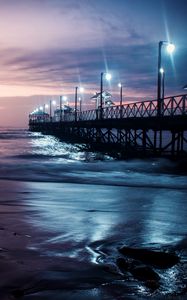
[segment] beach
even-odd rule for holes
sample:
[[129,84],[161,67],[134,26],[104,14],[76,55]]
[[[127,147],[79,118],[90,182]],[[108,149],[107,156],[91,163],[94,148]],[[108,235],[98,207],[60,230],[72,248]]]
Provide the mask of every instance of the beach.
[[[92,153],[86,154],[58,141],[56,138],[33,134],[26,131],[8,131],[8,134],[1,133],[1,155],[0,192],[0,268],[1,272],[0,291],[0,299],[39,299],[96,300],[105,299],[109,300],[126,299],[185,299],[186,295],[187,245],[187,234],[186,177],[184,169],[180,173],[175,163],[164,160],[149,160],[117,161],[107,156],[96,155]],[[132,267],[133,263],[137,264],[136,260],[124,256],[118,250],[124,246],[139,249],[147,249],[158,252],[175,254],[179,260],[175,264],[164,269],[144,262],[144,266],[152,270],[160,279],[149,287],[143,278],[136,278]],[[121,270],[117,262],[123,257],[127,260],[130,271]]]

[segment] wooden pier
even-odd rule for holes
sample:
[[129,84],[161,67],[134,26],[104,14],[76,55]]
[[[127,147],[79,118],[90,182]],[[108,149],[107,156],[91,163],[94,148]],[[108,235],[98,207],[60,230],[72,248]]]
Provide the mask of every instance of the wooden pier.
[[143,156],[159,156],[182,157],[187,157],[187,94],[161,99],[161,108],[158,115],[158,101],[154,100],[130,103],[122,105],[106,107],[99,109],[77,112],[79,111],[63,114],[61,115],[59,121],[52,118],[39,119],[31,114],[29,121],[29,130],[40,132],[47,134],[51,134],[72,142],[85,143],[93,147],[107,149],[109,152],[112,151],[120,152],[127,156],[131,154],[135,156],[139,154]]

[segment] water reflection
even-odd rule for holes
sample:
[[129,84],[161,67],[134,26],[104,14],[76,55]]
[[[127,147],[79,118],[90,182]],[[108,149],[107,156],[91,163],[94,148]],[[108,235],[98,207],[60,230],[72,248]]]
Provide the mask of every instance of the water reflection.
[[[37,228],[39,237],[32,237],[29,248],[37,252],[48,261],[55,261],[57,265],[68,270],[70,262],[73,273],[76,266],[80,270],[83,264],[90,268],[84,279],[89,275],[94,278],[93,263],[113,264],[119,255],[117,248],[122,245],[170,250],[175,249],[182,258],[187,257],[186,245],[187,222],[186,191],[186,176],[170,172],[176,167],[170,161],[158,159],[146,160],[116,161],[98,154],[81,151],[77,145],[72,145],[60,142],[54,137],[46,136],[36,133],[29,133],[25,131],[15,135],[12,133],[2,140],[0,151],[2,155],[0,167],[0,178],[6,178],[14,182],[25,181],[24,187],[19,184],[18,193],[22,194],[22,202],[32,213],[27,214],[27,221]],[[176,286],[180,284],[181,270],[178,266],[160,275],[164,283],[162,293],[168,293],[176,290]],[[111,284],[106,285],[110,295],[107,299],[116,299],[122,296],[125,283],[121,280],[119,286],[115,281],[116,291]],[[128,280],[127,284],[131,295],[137,291],[141,294],[146,294],[146,290],[143,284]],[[106,270],[101,275],[101,268],[97,272],[105,283]],[[112,291],[119,292],[119,296],[111,298]],[[7,199],[15,201],[15,194],[10,194]],[[11,185],[7,183],[7,188]]]
[[52,158],[59,162],[64,162],[68,163],[74,161],[93,161],[98,159],[107,160],[112,160],[112,158],[106,155],[104,155],[100,153],[96,153],[83,150],[80,149],[86,149],[86,146],[82,144],[77,145],[75,144],[65,143],[57,138],[53,136],[45,135],[43,135],[39,133],[30,133],[30,134],[33,138],[30,142],[31,147],[33,155],[42,156],[49,158]]
[[161,192],[154,196],[153,201],[150,202],[150,214],[149,219],[144,222],[145,226],[145,230],[147,233],[148,240],[146,241],[149,243],[154,243],[171,244],[175,244],[179,242],[185,235],[187,231],[187,224],[185,220],[187,220],[187,211],[185,203],[186,191],[166,190]]
[[[41,242],[32,244],[33,248],[41,252],[43,256],[62,258],[66,260],[69,258],[74,259],[74,262],[94,263],[108,266],[115,275],[116,270],[114,266],[117,257],[119,257],[118,247],[125,245],[133,247],[138,247],[153,248],[159,250],[177,250],[178,256],[186,254],[186,249],[179,248],[178,245],[185,238],[187,230],[187,212],[185,196],[187,192],[164,189],[151,189],[149,188],[137,189],[133,187],[123,187],[99,185],[49,183],[27,183],[27,187],[30,192],[26,200],[33,208],[36,208],[37,213],[26,221],[48,233],[46,237]],[[165,295],[173,293],[178,290],[180,292],[184,287],[182,280],[183,274],[179,266],[175,266],[169,270],[157,270],[161,278],[161,287],[157,292]],[[132,284],[131,288],[128,280],[128,286],[132,293],[136,292],[137,294],[146,295],[150,293],[144,285],[139,282],[134,282],[131,277]]]
[[78,184],[61,184],[29,183],[30,188],[36,190],[38,195],[37,199],[28,200],[32,205],[37,207],[40,216],[31,221],[38,226],[49,228],[56,234],[49,242],[53,243],[72,240],[78,243],[91,243],[95,241],[109,239],[123,241],[129,245],[143,245],[158,244],[162,245],[171,244],[175,244],[184,237],[187,231],[187,226],[186,222],[187,216],[187,210],[185,207],[185,197],[186,193],[181,191],[177,192],[153,189],[150,196],[150,189],[145,189],[137,193],[136,189],[124,187],[115,187]]

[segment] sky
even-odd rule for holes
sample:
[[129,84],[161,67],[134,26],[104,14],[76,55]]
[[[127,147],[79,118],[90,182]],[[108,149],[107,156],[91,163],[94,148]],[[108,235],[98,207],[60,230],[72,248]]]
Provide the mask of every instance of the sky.
[[165,71],[165,95],[168,96],[186,93],[182,88],[187,82],[186,68],[187,64],[187,40],[186,36],[187,22],[187,0],[179,0],[69,0],[0,0],[0,126],[28,127],[28,114],[37,107],[48,103],[50,99],[58,100],[60,95],[68,95],[68,102],[73,106],[75,86],[84,86],[85,90],[83,101],[83,109],[92,108],[93,104],[89,98],[99,91],[101,72],[109,72],[113,75],[110,84],[104,81],[104,88],[112,93],[114,102],[118,105],[119,99],[118,81],[122,83],[124,101],[139,101],[151,99],[156,99],[157,83],[158,45],[159,41],[172,41],[175,45],[175,51],[172,56],[167,54],[165,45],[162,49],[162,65]]

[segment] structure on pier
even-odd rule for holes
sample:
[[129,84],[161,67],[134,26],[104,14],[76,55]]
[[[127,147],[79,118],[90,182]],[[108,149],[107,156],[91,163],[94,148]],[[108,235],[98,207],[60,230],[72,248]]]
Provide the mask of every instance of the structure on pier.
[[158,101],[156,100],[131,103],[115,106],[105,107],[92,110],[77,112],[77,116],[72,112],[64,115],[62,121],[56,122],[55,120],[47,121],[34,120],[30,117],[29,126],[31,131],[39,131],[43,133],[56,135],[64,139],[69,139],[69,141],[73,141],[86,143],[92,146],[104,148],[113,151],[120,152],[127,156],[140,154],[146,156],[150,155],[155,156],[187,157],[187,95],[181,95],[164,98],[162,101],[162,110],[158,115]]
[[[112,96],[109,92],[105,91],[103,91],[102,96],[102,103],[103,107],[106,107],[114,105],[114,103],[111,98],[112,98]],[[96,93],[93,97],[92,95],[91,99],[93,102],[94,100],[96,104],[96,108],[98,108],[100,106],[101,92]]]
[[31,123],[33,122],[37,123],[35,122],[48,122],[50,119],[49,114],[43,111],[44,110],[40,111],[42,110],[39,110],[35,111],[31,113],[30,112],[29,119]]

